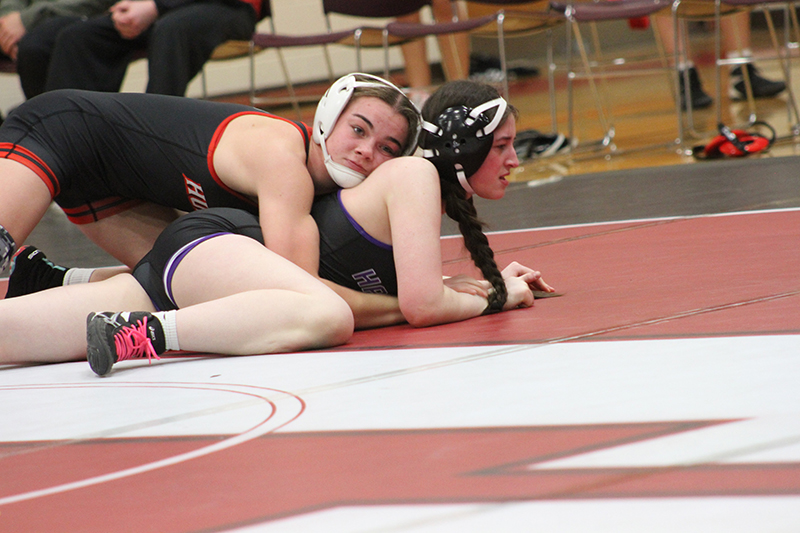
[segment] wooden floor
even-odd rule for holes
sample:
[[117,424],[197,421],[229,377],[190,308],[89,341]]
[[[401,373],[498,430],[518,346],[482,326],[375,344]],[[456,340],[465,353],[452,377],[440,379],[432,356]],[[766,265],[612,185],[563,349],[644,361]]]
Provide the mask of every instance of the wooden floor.
[[[578,144],[575,154],[526,162],[517,172],[517,180],[526,181],[562,175],[572,175],[635,168],[698,163],[691,153],[691,147],[706,144],[718,134],[716,107],[695,111],[690,118],[682,113],[683,143],[679,142],[678,116],[675,107],[670,74],[664,71],[653,74],[607,79],[604,90],[600,82],[597,87],[610,103],[610,108],[604,108],[609,126],[614,128],[615,135],[609,145],[598,143],[603,134],[596,103],[587,81],[579,81],[575,89],[574,138]],[[770,151],[761,158],[800,154],[800,139],[793,135],[793,127],[798,121],[790,121],[787,103],[788,97],[785,93],[775,98],[756,100],[756,118],[769,124],[776,130],[777,141]],[[510,96],[511,101],[523,110],[525,120],[521,122],[520,129],[530,128],[547,130],[550,124],[546,87],[543,80],[534,79],[515,83]],[[749,127],[750,114],[746,101],[733,101],[727,96],[728,76],[723,68],[722,83],[722,120],[725,125],[768,134],[768,129]],[[566,135],[568,131],[567,97],[566,80],[559,80],[556,92],[558,131]],[[714,65],[705,61],[699,68],[706,92],[714,96]],[[781,79],[780,65],[774,61],[757,63],[765,77],[775,80]],[[798,86],[800,76],[794,74],[794,87]]]

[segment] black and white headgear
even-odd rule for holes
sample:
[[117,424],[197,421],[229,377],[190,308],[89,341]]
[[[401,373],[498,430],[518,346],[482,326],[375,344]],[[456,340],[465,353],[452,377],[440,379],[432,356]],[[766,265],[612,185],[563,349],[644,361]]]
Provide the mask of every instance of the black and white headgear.
[[[316,110],[312,128],[312,140],[321,146],[325,165],[331,177],[340,187],[347,188],[353,187],[364,180],[366,176],[338,163],[334,162],[328,153],[325,141],[330,135],[339,117],[349,102],[356,88],[363,87],[389,87],[406,97],[401,89],[380,77],[362,73],[352,73],[342,77],[332,84],[320,100]],[[409,155],[414,152],[419,134],[419,129],[410,136],[408,144],[403,151],[402,155]],[[369,79],[361,81],[356,76]]]
[[[454,106],[446,109],[431,122],[423,121],[422,127],[424,132],[420,139],[420,145],[423,150],[423,156],[434,164],[439,172],[445,176],[454,175],[468,194],[475,194],[467,179],[478,171],[492,147],[493,141],[493,134],[503,119],[508,104],[501,96],[473,108],[465,106]],[[497,108],[491,120],[485,113],[493,108]]]

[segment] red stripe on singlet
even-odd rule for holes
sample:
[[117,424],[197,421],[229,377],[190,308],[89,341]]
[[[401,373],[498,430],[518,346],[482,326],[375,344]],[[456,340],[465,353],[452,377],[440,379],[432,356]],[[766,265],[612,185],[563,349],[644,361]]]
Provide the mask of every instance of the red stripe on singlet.
[[145,202],[139,199],[131,199],[119,197],[110,197],[102,200],[95,201],[84,205],[70,208],[62,208],[68,219],[73,223],[79,225],[89,224],[118,214]]
[[215,170],[213,163],[213,157],[216,149],[223,135],[225,130],[232,120],[245,115],[257,115],[264,116],[286,122],[294,126],[302,136],[308,146],[308,132],[294,121],[281,117],[255,111],[244,111],[227,117],[218,127],[214,134],[210,143],[207,158],[208,168],[211,176],[218,185],[229,193],[236,197],[253,205],[258,205],[252,199],[238,192],[233,190],[222,182]]
[[60,185],[54,173],[46,163],[28,149],[13,143],[0,143],[0,158],[16,161],[24,165],[35,173],[44,182],[53,198],[60,193]]

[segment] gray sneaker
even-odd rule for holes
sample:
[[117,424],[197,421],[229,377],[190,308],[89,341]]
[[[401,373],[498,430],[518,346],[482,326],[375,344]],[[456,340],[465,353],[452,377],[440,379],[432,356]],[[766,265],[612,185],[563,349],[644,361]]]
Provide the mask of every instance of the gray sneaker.
[[103,312],[101,313],[90,313],[87,318],[87,358],[92,369],[99,376],[107,375],[115,362],[142,357],[161,359],[158,356],[166,351],[166,341],[161,323],[149,312]]

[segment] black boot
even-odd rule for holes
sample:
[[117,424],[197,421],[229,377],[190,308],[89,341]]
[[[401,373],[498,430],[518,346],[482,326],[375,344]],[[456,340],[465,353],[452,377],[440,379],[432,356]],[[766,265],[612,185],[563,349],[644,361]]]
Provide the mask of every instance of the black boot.
[[685,74],[688,74],[689,86],[689,95],[692,109],[704,109],[710,107],[714,100],[707,94],[703,90],[698,71],[695,67],[690,67],[688,71],[680,70],[679,75],[680,96],[681,110],[687,110],[685,82]]
[[733,69],[730,74],[730,97],[734,100],[741,100],[746,98],[746,88],[744,78],[745,71],[749,78],[753,93],[754,98],[765,98],[775,96],[787,89],[785,83],[781,81],[772,81],[765,78],[760,75],[758,69],[752,63],[747,63]]

